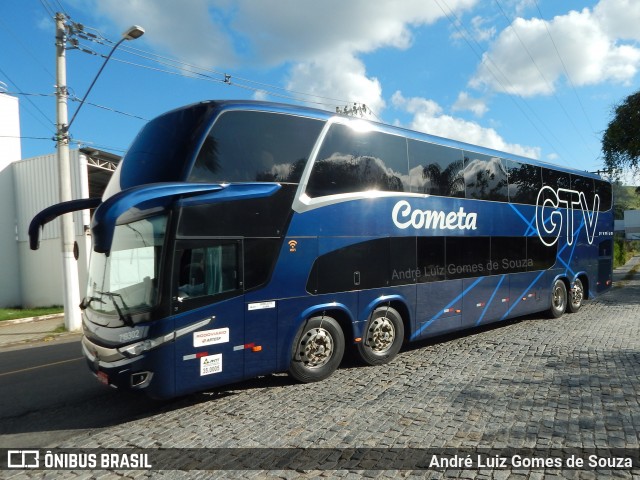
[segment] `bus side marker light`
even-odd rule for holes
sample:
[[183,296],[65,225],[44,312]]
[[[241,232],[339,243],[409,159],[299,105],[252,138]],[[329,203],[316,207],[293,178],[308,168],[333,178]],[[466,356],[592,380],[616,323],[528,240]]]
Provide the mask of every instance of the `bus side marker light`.
[[483,302],[478,303],[476,306],[479,307],[483,307],[487,304]]
[[252,352],[258,352],[262,351],[262,346],[254,346],[251,348]]
[[502,303],[506,303],[509,302],[509,298],[508,297],[506,298],[502,298]]
[[362,341],[362,338],[360,337],[356,338],[354,340],[355,343],[358,343]]
[[461,313],[461,310],[460,309],[456,309],[455,312],[456,313]]

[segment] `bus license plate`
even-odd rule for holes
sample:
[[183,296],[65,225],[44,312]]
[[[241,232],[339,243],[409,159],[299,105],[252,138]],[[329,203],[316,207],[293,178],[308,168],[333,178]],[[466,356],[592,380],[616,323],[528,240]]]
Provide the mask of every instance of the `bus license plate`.
[[99,382],[105,385],[109,385],[109,381],[108,374],[104,372],[100,371],[97,372],[97,377]]

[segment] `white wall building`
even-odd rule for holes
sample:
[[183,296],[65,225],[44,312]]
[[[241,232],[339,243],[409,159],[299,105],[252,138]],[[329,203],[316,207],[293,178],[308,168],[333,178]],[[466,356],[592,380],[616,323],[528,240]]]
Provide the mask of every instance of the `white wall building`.
[[[31,307],[57,305],[63,305],[62,249],[59,217],[42,228],[39,251],[32,251],[29,247],[28,228],[33,216],[43,209],[59,202],[59,179],[56,153],[21,160],[18,99],[0,93],[0,308],[18,306]],[[119,160],[118,156],[90,149],[70,151],[73,198],[88,198],[101,196],[108,181]],[[84,296],[90,244],[88,227],[90,223],[89,211],[73,213],[75,234],[79,253],[77,265],[79,274],[80,298]]]
[[20,305],[20,293],[20,274],[16,236],[16,212],[13,171],[9,166],[21,158],[21,154],[18,99],[0,92],[0,306]]

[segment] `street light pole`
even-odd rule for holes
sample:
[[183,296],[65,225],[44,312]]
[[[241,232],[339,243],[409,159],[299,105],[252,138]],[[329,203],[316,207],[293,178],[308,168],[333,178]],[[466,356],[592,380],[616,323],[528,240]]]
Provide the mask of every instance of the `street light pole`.
[[[60,193],[60,202],[72,201],[71,176],[71,169],[69,149],[69,129],[100,74],[116,49],[123,41],[136,39],[144,34],[144,29],[138,26],[131,27],[123,33],[122,38],[114,45],[81,101],[79,107],[68,124],[68,91],[66,83],[66,51],[67,33],[65,24],[66,16],[59,12],[55,15],[56,27],[56,103],[57,117],[56,134],[57,152]],[[65,328],[69,331],[76,331],[81,329],[80,298],[80,293],[77,264],[74,253],[75,239],[75,227],[72,213],[61,215],[64,308]]]
[[[56,138],[60,194],[60,202],[72,200],[70,155],[69,155],[68,114],[67,102],[69,97],[66,82],[66,38],[65,15],[61,13],[56,13],[56,94],[57,116]],[[72,212],[61,216],[64,310],[65,327],[69,331],[78,331],[81,327],[81,318],[79,306],[80,301],[78,271],[74,255],[75,231]]]

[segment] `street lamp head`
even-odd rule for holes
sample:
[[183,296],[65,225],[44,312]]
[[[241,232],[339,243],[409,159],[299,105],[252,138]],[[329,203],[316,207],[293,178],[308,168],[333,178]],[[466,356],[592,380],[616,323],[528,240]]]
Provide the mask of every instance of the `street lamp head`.
[[145,32],[144,28],[141,27],[137,25],[133,25],[125,31],[122,35],[123,39],[128,40],[134,40],[142,36]]

